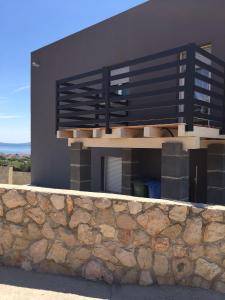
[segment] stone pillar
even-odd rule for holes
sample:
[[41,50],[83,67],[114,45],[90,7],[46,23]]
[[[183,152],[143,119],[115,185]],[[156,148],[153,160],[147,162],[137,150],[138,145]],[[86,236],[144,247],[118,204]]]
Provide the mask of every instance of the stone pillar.
[[74,190],[89,191],[91,191],[91,150],[89,149],[83,149],[83,147],[82,143],[80,143],[76,142],[71,145],[70,160],[70,188]]
[[162,146],[162,152],[161,175],[161,198],[164,199],[180,200],[185,201],[189,201],[189,155],[188,151],[184,151],[182,143],[164,143]]
[[213,145],[209,145],[208,149],[207,158],[207,203],[216,204],[220,204],[224,205],[225,203],[225,145],[219,144],[211,144]]
[[122,194],[127,195],[132,195],[133,191],[133,181],[136,177],[137,179],[137,173],[138,161],[135,149],[123,149],[122,152]]

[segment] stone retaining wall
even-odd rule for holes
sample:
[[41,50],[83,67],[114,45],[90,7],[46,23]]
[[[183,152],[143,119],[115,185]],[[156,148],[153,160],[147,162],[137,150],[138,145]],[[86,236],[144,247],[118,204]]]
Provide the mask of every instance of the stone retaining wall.
[[137,198],[126,196],[72,191],[8,185],[0,185],[0,214],[1,218],[0,235],[0,260],[3,264],[21,267],[25,269],[79,276],[95,280],[103,280],[109,283],[115,282],[126,283],[138,283],[142,285],[159,284],[176,284],[195,287],[212,288],[225,294],[225,207],[201,205],[197,207],[187,203]]

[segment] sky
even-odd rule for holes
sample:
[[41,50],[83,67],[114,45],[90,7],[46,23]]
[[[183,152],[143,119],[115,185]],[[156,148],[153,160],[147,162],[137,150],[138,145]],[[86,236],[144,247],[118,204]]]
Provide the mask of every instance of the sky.
[[0,0],[0,142],[13,143],[21,143],[30,141],[30,53],[35,50],[73,33],[92,25],[146,1],[142,0],[39,0]]

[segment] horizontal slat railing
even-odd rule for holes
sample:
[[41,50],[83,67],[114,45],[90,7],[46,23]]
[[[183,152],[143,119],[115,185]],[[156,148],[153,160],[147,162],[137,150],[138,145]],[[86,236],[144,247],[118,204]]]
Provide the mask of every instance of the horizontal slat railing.
[[[131,77],[145,74],[150,73],[156,72],[163,71],[173,68],[178,68],[181,64],[185,64],[186,61],[172,61],[174,62],[163,63],[163,64],[150,67],[146,68],[143,68],[139,70],[132,71],[117,75],[111,76],[111,80],[116,80],[123,79],[126,77]],[[129,64],[128,66],[130,67]]]
[[150,61],[154,61],[158,59],[160,59],[174,55],[175,55],[184,51],[186,51],[187,45],[183,45],[185,46],[182,46],[171,49],[157,53],[145,56],[137,59],[129,60],[128,61],[111,66],[111,70],[122,68],[128,65],[130,66],[148,62]]
[[220,66],[225,67],[225,61],[224,61],[221,59],[217,57],[211,53],[208,52],[201,48],[196,46],[196,52],[197,52],[201,54],[205,57],[209,59],[211,61],[215,63]]
[[217,81],[213,79],[198,73],[197,71],[195,74],[195,78],[207,83],[208,83],[217,87],[223,90],[224,88],[224,84]]
[[188,130],[192,130],[194,124],[201,124],[225,129],[225,63],[220,59],[193,44],[183,46],[140,58],[131,60],[96,70],[57,80],[56,103],[56,130],[67,128],[105,127],[108,134],[112,126],[145,125],[185,122]]
[[73,76],[69,77],[59,80],[57,80],[57,83],[60,84],[67,84],[67,83],[72,81],[81,79],[86,78],[88,77],[97,75],[102,73],[102,69],[101,68],[96,70],[95,70],[88,72],[87,72]]
[[[225,125],[225,70],[225,62],[214,55],[200,48],[195,46],[195,72],[194,77],[195,83],[194,92],[195,104],[198,104],[198,109],[194,108],[194,121],[208,126],[220,128],[222,133],[224,133]],[[195,97],[198,96],[198,99]]]

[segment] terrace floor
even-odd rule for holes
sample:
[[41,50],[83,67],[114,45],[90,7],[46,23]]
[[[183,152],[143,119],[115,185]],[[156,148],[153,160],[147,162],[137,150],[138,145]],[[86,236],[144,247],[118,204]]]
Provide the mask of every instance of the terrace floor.
[[156,300],[154,299],[166,300],[224,300],[224,295],[208,290],[194,288],[162,286],[141,287],[133,285],[121,286],[115,285],[111,286],[98,282],[92,282],[81,279],[76,279],[62,276],[28,272],[20,269],[4,267],[0,266],[0,300],[37,300],[41,299],[46,300],[82,300],[107,299],[120,300],[124,299],[135,300]]
[[162,148],[162,144],[166,142],[179,142],[183,144],[184,149],[193,149],[206,148],[211,144],[217,143],[220,144],[225,144],[225,135],[220,133],[219,128],[212,128],[204,126],[193,126],[193,131],[185,131],[185,123],[177,123],[175,124],[161,124],[155,125],[116,127],[112,128],[111,134],[106,134],[104,128],[94,128],[66,129],[57,131],[57,138],[61,138],[68,139],[68,144],[70,147],[72,143],[81,142],[85,148],[91,147],[116,148],[137,148],[141,148],[158,149]]

